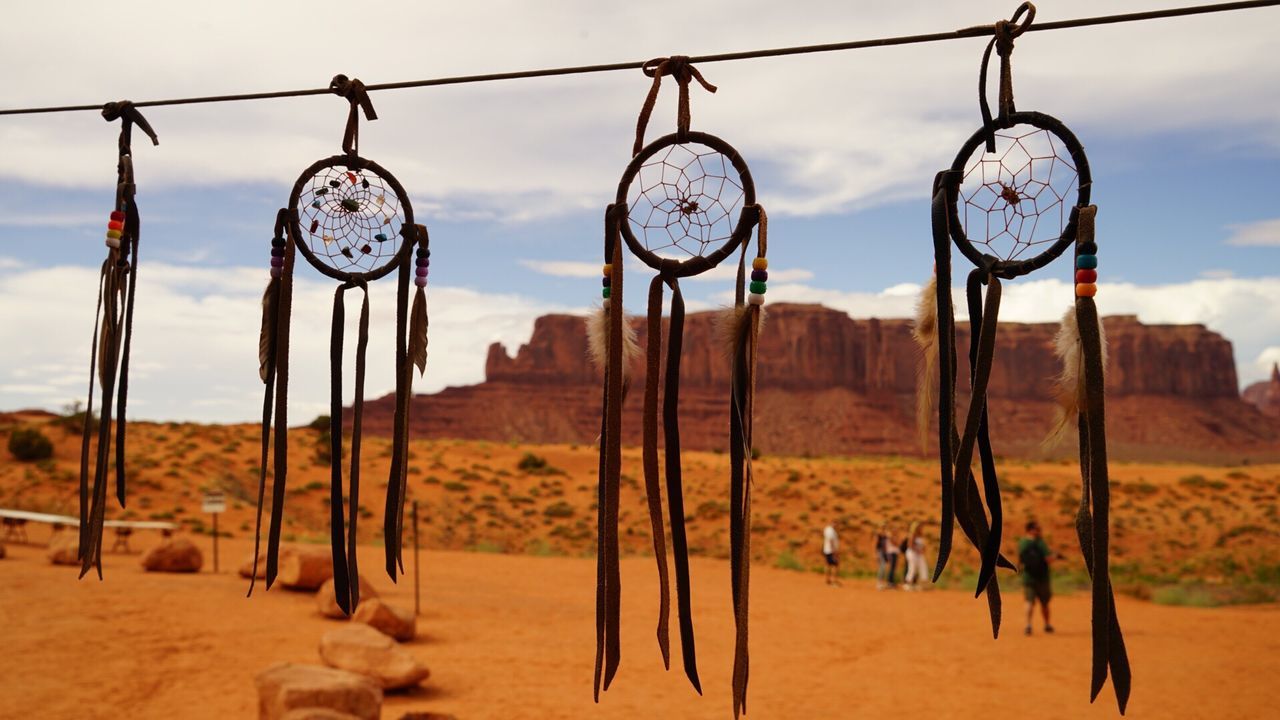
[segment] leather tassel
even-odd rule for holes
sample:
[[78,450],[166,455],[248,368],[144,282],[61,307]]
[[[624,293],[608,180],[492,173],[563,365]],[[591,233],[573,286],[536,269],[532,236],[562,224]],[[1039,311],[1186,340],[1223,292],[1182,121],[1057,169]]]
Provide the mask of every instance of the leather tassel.
[[263,312],[259,351],[260,355],[260,377],[265,386],[261,426],[261,448],[256,518],[255,523],[253,571],[249,588],[246,596],[251,596],[258,576],[262,520],[266,485],[267,467],[270,445],[270,426],[276,374],[276,347],[278,331],[278,318],[281,282],[279,278],[272,278],[267,285],[262,302]]
[[408,319],[410,264],[406,262],[399,267],[397,284],[395,365],[396,371],[396,405],[392,454],[388,478],[383,527],[385,568],[387,574],[395,583],[398,572],[404,572],[402,559],[404,507],[407,490],[407,452],[408,444],[407,421],[412,392],[412,373],[408,350]]
[[273,278],[266,287],[262,300],[262,319],[260,332],[259,351],[260,368],[259,373],[262,382],[267,383],[268,377],[273,369],[279,299],[279,290],[280,282],[279,278]]
[[277,215],[277,223],[286,240],[284,263],[281,274],[278,307],[274,412],[273,445],[272,449],[273,461],[272,496],[265,578],[268,590],[277,576],[288,468],[288,393],[290,337],[293,279],[297,240],[289,229],[287,210],[282,209]]
[[935,375],[937,367],[939,348],[938,341],[937,290],[938,286],[936,274],[923,288],[917,304],[915,321],[912,328],[913,337],[920,348],[921,354],[917,375],[917,428],[920,446],[922,451],[928,450],[928,435],[935,396]]
[[748,629],[749,609],[751,486],[753,482],[752,463],[752,424],[757,340],[762,318],[762,306],[746,305],[733,308],[735,327],[732,355],[730,426],[730,459],[731,465],[730,496],[731,586],[735,623],[735,644],[732,674],[732,693],[735,719],[746,710],[746,694],[749,671]]
[[665,669],[670,669],[669,617],[670,613],[670,584],[662,504],[658,446],[658,405],[662,351],[661,325],[662,317],[663,279],[657,275],[650,283],[647,318],[646,379],[643,412],[643,424],[642,455],[647,505],[649,512],[659,583],[659,612],[656,631],[657,640]]
[[[936,583],[946,566],[952,546],[956,511],[954,469],[955,450],[958,440],[955,428],[955,390],[957,361],[955,343],[955,324],[951,292],[935,292],[936,300],[939,344],[938,383],[938,450],[940,462],[940,497],[941,501],[939,547],[932,579]],[[935,275],[937,286],[950,289],[951,273],[950,237],[948,203],[956,195],[959,179],[957,174],[943,170],[935,175],[931,206],[932,234],[934,243]]]

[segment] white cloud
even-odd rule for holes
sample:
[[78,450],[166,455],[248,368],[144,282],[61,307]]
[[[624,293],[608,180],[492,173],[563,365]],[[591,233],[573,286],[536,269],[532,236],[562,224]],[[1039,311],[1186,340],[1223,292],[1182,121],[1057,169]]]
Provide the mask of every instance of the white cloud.
[[570,278],[594,278],[602,275],[602,263],[574,261],[546,261],[526,259],[521,259],[519,264],[541,274],[555,277]]
[[[375,82],[645,58],[668,52],[705,53],[934,31],[993,21],[1010,13],[1007,0],[947,3],[824,0],[797,5],[763,0],[701,2],[653,0],[642,7],[586,1],[530,4],[517,0],[476,3],[384,3],[360,24],[376,28],[376,40],[338,51],[325,45],[350,4],[312,0],[303,12],[288,3],[222,2],[215,13],[192,13],[181,3],[148,0],[122,14],[108,4],[81,0],[56,5],[21,3],[8,9],[0,40],[13,57],[41,57],[7,80],[5,105],[34,105],[324,86],[337,71]],[[922,180],[950,161],[957,144],[979,125],[974,81],[983,40],[974,40],[704,65],[701,69],[721,89],[715,96],[693,89],[693,126],[730,140],[754,166],[772,165],[781,181],[761,188],[761,201],[774,213],[811,214],[853,209],[922,192]],[[361,125],[363,151],[399,175],[423,210],[435,216],[516,220],[605,205],[628,158],[635,120],[650,81],[637,71],[373,93],[381,120]],[[1090,144],[1091,139],[1203,128],[1233,147],[1280,149],[1280,121],[1272,101],[1280,64],[1271,33],[1275,10],[1264,9],[1213,16],[1029,34],[1019,40],[1016,65],[1019,106],[1060,115]],[[333,96],[147,109],[161,139],[161,146],[136,148],[140,187],[269,181],[285,185],[313,159],[337,152],[346,108]],[[57,186],[105,186],[114,180],[115,127],[89,112],[3,118],[0,142],[7,152],[3,176]],[[1114,12],[1113,2],[1086,0],[1041,10],[1042,20]],[[650,138],[672,130],[675,86],[668,82],[650,124]],[[130,53],[119,58],[114,44],[129,36]]]
[[[260,412],[263,387],[257,376],[257,346],[265,272],[249,268],[207,269],[149,263],[138,286],[129,402],[137,417],[162,420],[249,421]],[[84,396],[88,383],[88,363],[98,271],[92,268],[67,266],[6,273],[0,280],[0,345],[6,349],[0,370],[0,408],[37,406],[55,409]],[[425,378],[415,376],[415,390],[426,391],[482,381],[487,347],[494,341],[513,347],[527,341],[535,317],[560,308],[514,295],[485,294],[466,289],[429,286],[430,356]],[[334,285],[303,273],[296,279],[292,330],[290,400],[292,416],[303,420],[328,411],[328,344]],[[366,398],[376,398],[393,390],[394,281],[371,285],[371,311]],[[351,291],[347,295],[347,323],[345,401],[352,399],[354,333],[360,296]]]
[[1280,218],[1249,223],[1230,225],[1231,234],[1226,241],[1227,245],[1246,246],[1280,246]]
[[[575,261],[550,261],[523,259],[518,261],[520,265],[545,275],[566,278],[594,278],[602,275],[602,263]],[[737,275],[737,265],[733,262],[727,262],[700,274],[686,279],[687,281],[700,282],[704,281],[731,282]],[[776,269],[772,267],[768,270],[770,282],[795,282],[814,279],[814,272],[799,268],[790,268]],[[629,257],[626,264],[628,270],[635,269],[643,272],[644,266],[643,262],[633,257]]]

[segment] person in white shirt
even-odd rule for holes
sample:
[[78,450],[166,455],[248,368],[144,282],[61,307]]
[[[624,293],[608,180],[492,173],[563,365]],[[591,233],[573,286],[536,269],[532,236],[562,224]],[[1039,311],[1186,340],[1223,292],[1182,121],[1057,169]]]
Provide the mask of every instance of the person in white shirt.
[[840,586],[838,575],[839,569],[838,553],[839,541],[834,520],[823,529],[823,553],[826,563],[826,581],[828,585]]
[[908,590],[918,590],[922,588],[921,582],[930,576],[925,561],[925,544],[919,522],[913,522],[908,532],[908,539],[906,545],[906,564],[907,568],[904,587]]

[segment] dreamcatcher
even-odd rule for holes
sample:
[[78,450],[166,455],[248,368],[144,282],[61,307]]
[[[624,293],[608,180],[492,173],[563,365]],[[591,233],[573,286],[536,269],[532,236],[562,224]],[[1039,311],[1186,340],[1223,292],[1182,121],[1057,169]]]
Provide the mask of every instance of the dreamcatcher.
[[[622,407],[629,387],[629,369],[639,352],[634,330],[622,311],[624,247],[658,273],[649,285],[643,431],[643,467],[660,587],[657,639],[665,666],[670,667],[669,636],[670,591],[660,482],[658,432],[662,427],[668,512],[674,561],[678,619],[684,670],[696,691],[701,692],[696,664],[681,469],[678,412],[680,365],[685,308],[678,279],[708,272],[735,252],[739,253],[735,305],[726,311],[721,327],[732,365],[730,403],[730,520],[732,593],[736,628],[733,693],[735,715],[744,710],[748,672],[747,631],[752,418],[757,341],[767,280],[767,218],[757,199],[748,166],[734,148],[716,136],[690,130],[689,85],[694,79],[711,93],[717,90],[682,56],[646,62],[644,72],[654,80],[638,120],[633,157],[622,176],[614,203],[605,212],[602,308],[589,319],[592,353],[605,374],[600,449],[595,697],[610,684],[620,661],[618,534]],[[644,133],[663,79],[669,74],[679,85],[677,131],[644,146]],[[672,291],[665,368],[662,361],[662,313],[664,285]],[[753,230],[758,225],[758,240],[748,283],[745,259]],[[659,376],[663,377],[661,422],[659,418]]]
[[[1076,528],[1093,588],[1093,659],[1091,699],[1095,699],[1110,674],[1122,714],[1128,701],[1131,677],[1125,647],[1116,614],[1108,567],[1108,479],[1104,427],[1104,389],[1105,341],[1095,305],[1097,253],[1094,232],[1096,206],[1089,204],[1092,177],[1082,145],[1065,125],[1047,114],[1014,110],[1010,62],[1014,41],[1031,24],[1036,8],[1023,2],[1011,20],[996,23],[995,36],[984,52],[979,84],[983,126],[961,148],[951,168],[937,174],[933,188],[932,215],[936,277],[924,288],[914,333],[924,352],[919,389],[919,416],[922,441],[927,434],[933,392],[932,377],[938,375],[938,438],[941,467],[942,523],[935,582],[947,563],[955,521],[982,556],[976,593],[987,595],[993,631],[998,636],[1001,608],[998,582],[993,581],[997,566],[1016,569],[1000,552],[1003,531],[1000,492],[988,426],[987,390],[995,344],[1002,283],[1044,267],[1074,245],[1075,305],[1065,316],[1056,344],[1065,368],[1058,385],[1062,406],[1058,433],[1074,421],[1079,430],[1082,492]],[[966,293],[972,335],[969,349],[971,397],[963,424],[957,427],[955,415],[956,354],[954,318],[950,291],[952,241],[975,267],[968,277]],[[998,115],[992,118],[985,96],[987,66],[993,47],[1001,59]],[[971,467],[976,444],[984,487],[980,493]]]
[[[147,121],[130,101],[106,103],[101,114],[108,121],[120,120],[115,208],[110,214],[105,239],[108,254],[101,267],[90,366],[90,380],[82,433],[80,477],[80,511],[78,557],[81,563],[80,578],[96,567],[100,580],[102,576],[101,553],[111,458],[113,399],[115,394],[115,494],[122,508],[126,501],[126,419],[129,366],[140,232],[140,218],[136,203],[131,144],[132,130],[135,124],[158,146],[158,137]],[[95,428],[93,414],[94,378],[101,389],[101,411]],[[96,433],[91,488],[89,479],[93,438]]]
[[[316,162],[302,172],[291,192],[288,208],[278,211],[272,243],[270,281],[264,295],[260,346],[260,377],[265,384],[257,529],[259,542],[274,407],[274,445],[271,511],[265,574],[268,589],[276,577],[287,469],[287,400],[292,279],[297,250],[318,271],[340,282],[334,297],[330,350],[331,536],[336,602],[349,614],[360,601],[356,550],[365,365],[369,317],[368,282],[397,271],[396,405],[393,444],[385,514],[384,534],[387,572],[393,580],[404,570],[401,555],[404,501],[407,475],[407,426],[413,367],[425,371],[428,323],[424,290],[427,280],[430,253],[426,228],[414,223],[411,205],[403,187],[386,169],[358,155],[358,123],[361,110],[369,121],[377,118],[362,82],[339,75],[330,84],[331,91],[349,100],[350,106],[342,153]],[[342,375],[346,291],[362,290],[356,353],[355,394],[352,409],[348,510],[344,518],[342,455],[343,422]],[[417,290],[410,310],[409,287],[411,275]],[[408,261],[416,246],[416,271]]]

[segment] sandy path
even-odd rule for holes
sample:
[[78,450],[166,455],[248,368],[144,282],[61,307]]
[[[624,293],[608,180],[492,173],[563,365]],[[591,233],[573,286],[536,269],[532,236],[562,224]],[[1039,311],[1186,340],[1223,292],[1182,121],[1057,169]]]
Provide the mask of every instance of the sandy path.
[[[312,597],[278,590],[244,599],[245,581],[227,570],[248,554],[244,541],[226,541],[221,575],[169,576],[141,573],[136,556],[107,556],[105,582],[75,580],[75,569],[46,564],[42,548],[9,546],[9,558],[0,561],[0,718],[241,718],[255,715],[254,672],[276,661],[317,662],[317,638],[334,624],[315,614]],[[1016,606],[1007,607],[1007,635],[994,643],[986,631],[985,605],[959,592],[877,593],[862,581],[828,589],[819,576],[760,567],[753,572],[752,664],[749,718],[817,718],[1118,717],[1108,688],[1095,707],[1087,705],[1088,599],[1082,593],[1055,601],[1057,635],[1024,638]],[[387,698],[383,717],[395,718],[412,709],[451,712],[462,718],[728,718],[732,625],[728,604],[728,564],[713,560],[694,560],[694,608],[705,697],[696,697],[677,668],[664,673],[655,642],[656,581],[651,558],[624,560],[623,668],[598,707],[591,704],[594,562],[587,559],[427,552],[423,557],[424,612],[414,649],[433,670],[426,689]],[[1130,718],[1262,718],[1273,709],[1269,678],[1280,677],[1280,607],[1185,610],[1120,599],[1136,675]],[[366,547],[360,559],[382,595],[412,606],[412,586],[394,587],[380,572],[379,549]]]

